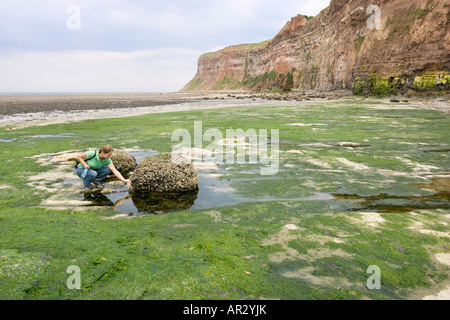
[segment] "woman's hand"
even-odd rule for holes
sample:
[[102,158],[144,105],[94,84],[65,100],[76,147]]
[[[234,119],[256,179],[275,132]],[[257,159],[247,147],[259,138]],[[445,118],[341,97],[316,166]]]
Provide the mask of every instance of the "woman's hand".
[[131,183],[131,180],[130,179],[127,179],[123,180],[124,185],[125,184],[127,184]]

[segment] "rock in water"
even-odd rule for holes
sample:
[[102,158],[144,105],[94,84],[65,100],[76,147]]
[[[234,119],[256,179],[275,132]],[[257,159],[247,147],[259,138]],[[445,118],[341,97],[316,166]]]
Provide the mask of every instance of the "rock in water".
[[159,154],[159,155],[148,157],[137,166],[130,178],[132,182],[130,190],[132,193],[143,194],[155,192],[181,193],[196,190],[198,189],[199,181],[196,170],[191,163],[183,163],[175,164],[172,160],[170,154]]
[[113,156],[112,154],[111,158],[117,170],[125,177],[129,176],[130,173],[135,169],[137,165],[136,158],[132,155],[128,153],[119,151],[114,151]]

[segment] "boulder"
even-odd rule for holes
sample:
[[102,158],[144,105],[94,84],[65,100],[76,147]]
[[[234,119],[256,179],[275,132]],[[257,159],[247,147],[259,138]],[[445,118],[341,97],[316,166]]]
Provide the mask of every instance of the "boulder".
[[112,156],[111,157],[111,161],[112,159],[114,165],[119,172],[125,177],[128,177],[132,171],[136,168],[137,165],[136,158],[132,155],[128,153],[119,151],[114,151]]
[[198,189],[199,181],[196,170],[191,163],[174,163],[171,158],[171,154],[161,154],[145,158],[136,168],[130,177],[131,181],[131,185],[130,189],[131,193],[146,194],[154,192],[173,193],[180,193],[197,190]]

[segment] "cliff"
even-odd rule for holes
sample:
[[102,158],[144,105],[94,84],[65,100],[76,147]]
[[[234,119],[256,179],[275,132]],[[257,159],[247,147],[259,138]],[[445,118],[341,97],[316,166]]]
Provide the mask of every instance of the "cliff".
[[449,91],[450,79],[450,4],[448,0],[332,0],[329,7],[311,19],[301,15],[292,18],[274,38],[262,43],[231,46],[213,53],[204,54],[199,58],[197,74],[181,91],[247,90],[257,91],[274,89],[287,91],[296,90],[329,90],[352,89],[355,94],[365,93],[380,94],[414,91]]

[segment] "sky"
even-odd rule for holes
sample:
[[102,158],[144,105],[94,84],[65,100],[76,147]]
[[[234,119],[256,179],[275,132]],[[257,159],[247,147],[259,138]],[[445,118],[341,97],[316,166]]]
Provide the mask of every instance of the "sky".
[[198,58],[203,53],[216,51],[227,46],[248,43],[258,43],[273,38],[292,17],[300,14],[314,16],[330,5],[330,0],[285,0],[281,2],[269,0],[58,0],[0,0],[0,93],[80,93],[111,92],[177,92],[196,75]]

